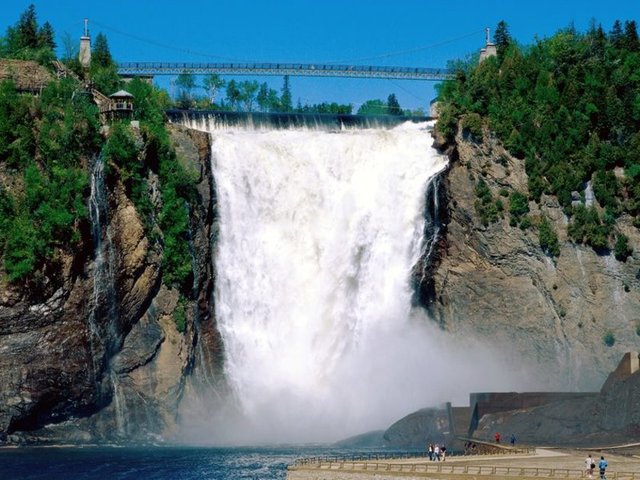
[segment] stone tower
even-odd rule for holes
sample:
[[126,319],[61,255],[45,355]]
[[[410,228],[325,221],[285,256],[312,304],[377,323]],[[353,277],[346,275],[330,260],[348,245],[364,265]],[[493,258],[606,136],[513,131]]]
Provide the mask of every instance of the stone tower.
[[493,56],[497,56],[497,51],[495,43],[490,41],[490,30],[487,26],[486,31],[486,43],[485,48],[480,49],[480,55],[479,62],[483,61],[487,58]]
[[90,66],[91,58],[91,40],[89,35],[88,26],[88,19],[84,19],[84,33],[80,40],[80,45],[79,56],[78,58],[80,63],[84,68],[88,68]]

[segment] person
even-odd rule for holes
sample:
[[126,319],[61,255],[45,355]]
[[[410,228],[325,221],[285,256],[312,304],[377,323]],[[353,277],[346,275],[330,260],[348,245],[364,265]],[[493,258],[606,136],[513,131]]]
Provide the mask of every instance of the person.
[[433,460],[434,449],[433,444],[430,443],[428,447],[428,456],[430,461],[434,461]]
[[595,464],[591,455],[590,453],[587,458],[585,460],[585,469],[589,479],[593,479],[593,471],[595,467]]
[[445,461],[446,457],[446,446],[443,444],[441,447],[442,462],[443,461]]
[[435,458],[436,461],[440,461],[440,448],[438,444],[436,444],[434,448],[434,452]]
[[510,437],[510,443],[513,448],[515,446],[516,438],[514,434],[512,433]]
[[499,432],[495,432],[494,437],[496,443],[500,443],[500,440],[501,436]]
[[598,465],[599,469],[600,477],[600,479],[605,480],[606,480],[605,471],[608,466],[607,462],[602,455]]

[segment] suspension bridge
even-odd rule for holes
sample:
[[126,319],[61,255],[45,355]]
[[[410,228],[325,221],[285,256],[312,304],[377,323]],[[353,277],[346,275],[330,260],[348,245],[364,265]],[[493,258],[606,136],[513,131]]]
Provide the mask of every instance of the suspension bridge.
[[178,62],[122,62],[117,65],[118,74],[125,77],[133,77],[137,76],[150,77],[161,75],[178,75],[184,73],[188,73],[196,75],[211,74],[226,75],[281,76],[340,77],[353,78],[366,78],[408,80],[443,81],[454,77],[453,71],[445,68],[411,67],[377,66],[322,64],[278,63],[200,63]]

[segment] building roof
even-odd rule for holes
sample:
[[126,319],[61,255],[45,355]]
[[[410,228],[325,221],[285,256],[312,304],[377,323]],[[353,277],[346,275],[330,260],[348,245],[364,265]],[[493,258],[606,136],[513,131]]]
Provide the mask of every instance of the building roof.
[[134,98],[134,96],[130,93],[124,90],[120,90],[120,91],[114,93],[108,96],[111,98]]
[[0,59],[0,81],[7,79],[13,80],[18,90],[37,90],[43,87],[53,79],[53,75],[44,67],[33,61],[28,61],[8,59]]

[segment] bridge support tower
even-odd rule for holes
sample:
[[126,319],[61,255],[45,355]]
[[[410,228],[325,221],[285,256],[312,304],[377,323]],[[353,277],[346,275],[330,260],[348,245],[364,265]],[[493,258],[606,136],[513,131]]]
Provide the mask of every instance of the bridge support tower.
[[91,60],[91,41],[88,28],[88,19],[84,18],[84,34],[80,37],[79,61],[83,68],[89,68]]

